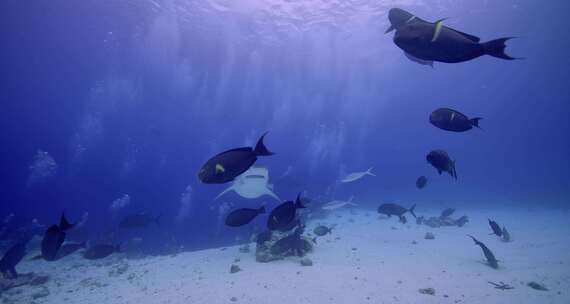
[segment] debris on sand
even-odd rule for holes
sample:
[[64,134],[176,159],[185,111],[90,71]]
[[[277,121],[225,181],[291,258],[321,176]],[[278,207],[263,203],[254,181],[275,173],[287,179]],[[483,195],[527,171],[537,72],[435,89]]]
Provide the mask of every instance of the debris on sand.
[[424,237],[424,239],[431,240],[435,239],[435,235],[433,233],[429,232],[427,232]]
[[435,289],[433,288],[422,288],[424,289],[419,289],[419,293],[423,294],[432,295],[432,296],[435,295]]
[[232,264],[230,268],[230,273],[235,273],[241,271],[241,269],[238,265],[234,264]]
[[499,283],[495,283],[490,281],[487,282],[492,285],[493,285],[495,289],[504,290],[508,290],[513,289],[515,288],[501,281]]
[[269,239],[262,243],[258,243],[256,247],[256,261],[263,263],[281,259],[290,256],[295,256],[304,257],[307,253],[312,251],[313,247],[312,241],[307,237],[303,235],[304,230],[304,226],[300,225],[291,233],[273,231]]
[[300,262],[302,266],[312,266],[313,264],[312,260],[308,258],[302,258]]
[[528,283],[527,282],[527,287],[528,286],[536,290],[544,291],[548,291],[549,289],[547,288],[542,284],[533,281]]

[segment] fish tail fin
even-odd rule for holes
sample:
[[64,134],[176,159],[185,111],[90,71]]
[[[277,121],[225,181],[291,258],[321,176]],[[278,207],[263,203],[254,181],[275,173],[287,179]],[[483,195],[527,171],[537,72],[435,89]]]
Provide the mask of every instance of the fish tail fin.
[[470,119],[471,124],[476,127],[480,129],[482,128],[479,125],[479,121],[484,118],[478,117]]
[[507,60],[509,60],[520,59],[518,58],[512,57],[506,54],[505,51],[506,46],[505,42],[515,37],[507,37],[505,38],[501,38],[482,43],[484,55],[485,54],[495,57]]
[[417,219],[417,217],[414,211],[414,210],[416,206],[416,204],[414,204],[409,210],[409,211],[414,217],[415,218]]
[[317,237],[314,237],[312,240],[313,243],[316,244],[317,244]]
[[299,193],[296,199],[295,203],[295,207],[298,209],[307,208],[302,204],[301,197],[301,193]]
[[375,167],[370,167],[366,172],[366,174],[373,176],[377,176],[373,173],[372,174],[372,169]]
[[265,205],[263,205],[258,209],[258,213],[260,214],[262,214],[266,213]]
[[256,156],[269,156],[274,154],[267,149],[263,142],[263,140],[265,136],[268,132],[265,132],[260,138],[257,143],[253,151]]
[[476,244],[480,243],[479,242],[476,238],[470,235],[466,235],[472,238],[475,243]]
[[65,215],[63,212],[60,219],[59,228],[63,231],[65,231],[70,229],[75,225],[70,223],[69,222],[65,217]]

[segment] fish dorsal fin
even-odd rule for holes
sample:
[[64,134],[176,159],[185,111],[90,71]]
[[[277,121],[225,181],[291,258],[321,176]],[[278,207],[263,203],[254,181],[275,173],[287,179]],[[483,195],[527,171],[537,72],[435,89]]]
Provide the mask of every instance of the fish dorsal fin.
[[460,31],[454,29],[448,28],[449,29],[463,36],[467,39],[472,41],[476,43],[478,43],[480,42],[480,38]]
[[443,25],[443,21],[448,18],[444,18],[439,20],[434,23],[435,24],[433,38],[432,36],[431,42],[435,42],[438,38],[441,32]]

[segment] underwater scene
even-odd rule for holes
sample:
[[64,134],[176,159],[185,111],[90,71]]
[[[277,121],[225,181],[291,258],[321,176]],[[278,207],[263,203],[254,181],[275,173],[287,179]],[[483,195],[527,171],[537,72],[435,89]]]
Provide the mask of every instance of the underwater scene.
[[1,12],[0,85],[0,304],[155,304],[379,303],[489,304],[570,303],[570,71],[569,0],[81,0],[4,0]]

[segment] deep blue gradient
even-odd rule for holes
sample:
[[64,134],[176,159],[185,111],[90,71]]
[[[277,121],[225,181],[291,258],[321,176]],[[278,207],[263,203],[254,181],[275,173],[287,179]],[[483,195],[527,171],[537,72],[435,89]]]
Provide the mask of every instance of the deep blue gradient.
[[[487,56],[462,64],[436,64],[434,69],[409,62],[384,31],[388,27],[387,10],[395,4],[369,0],[335,5],[335,1],[60,1],[7,1],[3,2],[0,56],[1,109],[0,128],[0,218],[12,212],[20,224],[36,218],[43,223],[53,223],[64,210],[73,222],[87,210],[93,238],[102,237],[117,224],[108,210],[112,201],[128,193],[133,202],[124,213],[144,211],[162,216],[161,228],[149,229],[158,236],[169,235],[192,247],[206,247],[249,231],[252,227],[216,230],[219,202],[230,201],[237,206],[258,206],[264,201],[273,206],[271,199],[247,201],[231,194],[216,203],[212,199],[228,185],[202,185],[195,176],[202,163],[216,153],[235,147],[254,145],[259,136],[267,130],[266,146],[277,155],[261,158],[258,163],[267,166],[274,181],[290,167],[294,183],[275,183],[275,191],[283,198],[292,199],[300,190],[312,197],[347,199],[352,195],[362,206],[374,208],[381,202],[400,200],[404,206],[417,202],[419,209],[443,205],[477,207],[521,205],[552,207],[569,206],[570,190],[570,40],[566,35],[570,5],[567,1],[443,1],[433,7],[430,1],[403,1],[399,6],[429,21],[449,17],[445,24],[480,37],[484,41],[507,36],[519,37],[508,42],[507,53],[524,60],[506,61]],[[428,123],[429,112],[439,107],[452,107],[470,116],[480,116],[482,129],[456,134],[437,129]],[[37,150],[48,151],[58,164],[58,175],[37,185],[27,186],[30,165]],[[458,182],[436,172],[425,160],[426,153],[437,148],[445,149],[457,162]],[[183,223],[174,224],[183,191],[189,184],[193,189],[191,213]],[[365,170],[374,165],[377,176],[351,184],[337,185],[346,173]],[[415,189],[415,180],[420,174],[429,177],[428,187],[422,191]]]

